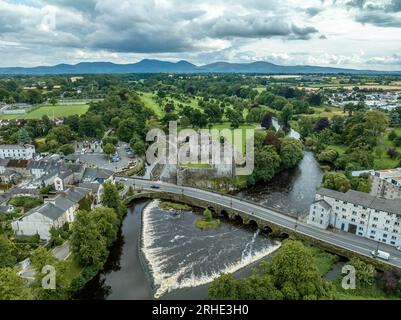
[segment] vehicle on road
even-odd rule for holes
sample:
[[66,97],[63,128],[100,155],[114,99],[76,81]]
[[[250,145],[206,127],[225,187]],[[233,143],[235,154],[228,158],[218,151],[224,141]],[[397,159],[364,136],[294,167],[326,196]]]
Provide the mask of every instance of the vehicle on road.
[[401,246],[397,246],[396,249],[399,251],[401,251]]
[[151,188],[154,189],[160,189],[160,186],[154,185],[152,185]]
[[386,252],[379,250],[373,250],[372,253],[371,253],[374,258],[378,258],[388,261],[390,258],[390,254],[387,252]]

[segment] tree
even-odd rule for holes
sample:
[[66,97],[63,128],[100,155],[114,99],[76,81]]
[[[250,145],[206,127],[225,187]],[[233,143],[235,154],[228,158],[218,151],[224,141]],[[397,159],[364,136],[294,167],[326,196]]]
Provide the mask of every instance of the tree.
[[273,146],[264,146],[260,148],[258,147],[255,148],[255,167],[251,178],[253,179],[249,182],[254,183],[261,181],[264,182],[269,182],[273,178],[277,171],[280,166],[281,162],[280,158]]
[[367,129],[371,130],[373,134],[373,136],[378,138],[382,133],[384,133],[389,124],[387,116],[384,113],[377,110],[370,110],[365,113],[364,120],[364,124],[366,128]]
[[311,105],[316,106],[320,106],[323,102],[323,96],[321,94],[317,93],[314,93],[310,95],[308,101]]
[[330,126],[330,122],[328,118],[326,117],[323,117],[319,118],[315,126],[314,131],[318,133],[319,133]]
[[322,187],[329,189],[334,190],[345,193],[346,192],[350,189],[351,189],[351,184],[350,182],[344,174],[336,172],[328,172],[324,174],[323,178]]
[[213,218],[212,213],[209,209],[205,209],[203,213],[204,219],[207,221],[211,221]]
[[273,118],[271,113],[269,112],[270,113],[266,113],[263,117],[261,122],[261,126],[266,129],[270,128],[272,125],[272,118]]
[[119,220],[115,210],[111,208],[95,208],[91,213],[91,217],[95,222],[100,233],[105,237],[107,246],[111,246],[117,237],[119,225]]
[[337,159],[339,155],[337,151],[333,149],[329,148],[327,148],[319,154],[318,155],[317,157],[320,162],[324,162],[333,163]]
[[126,195],[129,197],[133,196],[134,194],[134,190],[132,186],[133,185],[130,185],[127,191]]
[[141,157],[145,155],[146,149],[146,145],[142,138],[140,137],[141,136],[135,135],[134,136],[130,141],[130,146],[133,150],[137,156]]
[[389,133],[388,138],[390,141],[393,141],[397,138],[397,134],[395,130],[393,130]]
[[103,152],[110,158],[112,154],[114,154],[116,152],[116,148],[113,144],[109,143],[108,143],[103,146]]
[[32,300],[33,296],[29,288],[23,284],[22,280],[17,274],[17,270],[8,267],[6,268],[0,268],[0,300]]
[[60,125],[51,129],[46,139],[49,140],[54,140],[63,145],[69,143],[74,140],[75,136],[69,126],[65,125]]
[[376,272],[374,266],[370,264],[368,264],[357,258],[351,258],[350,261],[350,265],[351,265],[355,268],[356,272],[356,285],[362,287],[362,288],[371,287],[374,283]]
[[86,211],[79,211],[73,224],[70,239],[71,249],[81,266],[88,267],[92,267],[99,271],[102,268],[108,254],[107,247],[107,239],[101,233],[98,227],[94,222],[94,219],[91,218],[91,213]]
[[18,132],[18,142],[21,144],[28,144],[32,142],[32,140],[28,132],[25,128],[21,128]]
[[289,121],[292,119],[294,111],[293,107],[291,103],[287,103],[283,109],[282,108],[281,115],[281,119],[284,124],[284,125],[288,125]]
[[64,144],[66,145],[62,145],[59,149],[59,153],[60,152],[65,156],[72,154],[75,152],[74,147],[73,145],[69,144]]
[[240,124],[244,122],[243,115],[238,111],[231,108],[226,111],[226,115],[231,124],[231,127],[236,128],[237,128],[241,125]]
[[289,169],[295,167],[303,157],[303,150],[304,148],[302,143],[298,140],[294,138],[290,137],[285,137],[282,141],[281,147],[280,150],[280,156],[282,165],[284,169]]
[[268,131],[266,135],[265,142],[266,145],[271,145],[275,147],[276,151],[278,151],[279,153],[281,146],[282,142],[276,135],[273,131]]
[[102,205],[106,207],[114,209],[118,215],[120,218],[124,211],[124,208],[121,202],[118,190],[116,186],[110,181],[106,181],[103,185],[103,192],[101,198]]
[[309,249],[304,246],[301,241],[286,240],[276,255],[273,256],[270,263],[265,266],[266,272],[271,275],[275,286],[283,293],[284,299],[304,299],[308,297],[318,299],[331,299],[335,296],[335,291],[332,285],[322,280],[319,272],[317,268],[312,254]]
[[236,300],[240,299],[239,286],[238,282],[232,274],[222,274],[221,276],[215,279],[209,287],[208,292],[208,299],[213,300]]
[[3,235],[0,235],[0,268],[9,267],[13,267],[17,263],[17,259],[16,256],[17,250],[13,242]]

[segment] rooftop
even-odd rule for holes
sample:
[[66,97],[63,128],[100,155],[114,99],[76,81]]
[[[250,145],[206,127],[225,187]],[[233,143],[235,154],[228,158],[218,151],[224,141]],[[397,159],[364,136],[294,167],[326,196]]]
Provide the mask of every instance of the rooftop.
[[386,199],[378,198],[367,193],[350,190],[345,193],[340,192],[324,188],[322,188],[317,191],[317,194],[324,196],[330,197],[336,199],[346,202],[381,211],[388,212],[396,214],[401,214],[401,200],[390,200]]

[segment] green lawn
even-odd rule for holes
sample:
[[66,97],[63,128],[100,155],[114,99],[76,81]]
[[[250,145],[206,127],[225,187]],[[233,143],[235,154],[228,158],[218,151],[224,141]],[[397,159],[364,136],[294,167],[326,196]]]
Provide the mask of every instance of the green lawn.
[[155,97],[156,97],[154,93],[148,92],[141,92],[140,98],[147,108],[148,108],[154,111],[157,116],[161,118],[164,114],[164,110],[160,107],[156,101]]
[[55,106],[46,104],[41,106],[25,115],[0,115],[0,119],[41,119],[43,115],[47,115],[49,118],[56,117],[66,117],[72,115],[80,115],[86,113],[90,106],[85,104],[79,105],[57,105]]
[[69,283],[71,283],[83,270],[83,269],[78,263],[72,254],[71,254],[66,261],[67,265],[67,269],[65,275]]

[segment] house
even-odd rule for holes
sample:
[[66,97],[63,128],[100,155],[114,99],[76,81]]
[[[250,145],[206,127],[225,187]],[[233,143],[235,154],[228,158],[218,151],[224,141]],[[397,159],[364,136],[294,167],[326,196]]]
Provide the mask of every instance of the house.
[[66,187],[68,185],[72,185],[74,182],[74,175],[72,171],[71,170],[67,170],[67,171],[62,172],[59,174],[57,176],[54,180],[54,186],[56,191],[63,191]]
[[27,160],[21,160],[11,159],[13,160],[9,160],[6,166],[6,169],[10,169],[13,170],[23,176],[25,176],[29,175],[29,168],[28,170],[29,161]]
[[401,167],[396,169],[391,169],[374,171],[372,174],[372,185],[370,194],[374,196],[381,197],[387,199],[401,199]]
[[85,168],[85,170],[82,177],[82,182],[88,182],[92,183],[96,182],[102,184],[106,181],[109,180],[113,180],[113,176],[114,172],[110,170],[98,168]]
[[85,183],[80,183],[79,182],[78,187],[89,189],[92,191],[92,195],[94,196],[94,205],[100,204],[101,200],[101,196],[102,194],[103,188],[102,184],[98,183],[83,182]]
[[22,179],[22,175],[16,171],[8,168],[6,168],[6,169],[4,172],[0,173],[0,184],[8,184],[12,183],[16,184]]
[[61,228],[66,222],[70,223],[74,221],[76,212],[79,210],[81,200],[82,200],[93,192],[89,189],[73,187],[60,194],[55,198],[47,201],[40,206],[32,209],[24,216],[12,222],[12,228],[17,236],[30,236],[38,234],[41,240],[49,241],[51,237],[50,232],[51,228]]
[[342,193],[337,191],[321,188],[316,192],[315,202],[311,205],[307,223],[319,228],[326,229],[330,227],[395,246],[401,246],[401,199],[389,199],[379,198],[367,193],[350,190],[346,193]]
[[7,167],[7,165],[9,161],[8,159],[0,159],[0,174],[2,174],[6,171]]
[[45,160],[40,160],[31,162],[28,167],[33,180],[38,184],[44,186],[48,186],[54,184],[56,190],[61,191],[65,189],[67,185],[71,185],[77,183],[81,180],[84,173],[85,167],[79,164],[67,164],[61,161]]
[[29,160],[33,159],[35,152],[35,147],[32,145],[26,144],[23,144],[19,145],[0,145],[0,159],[16,159]]

